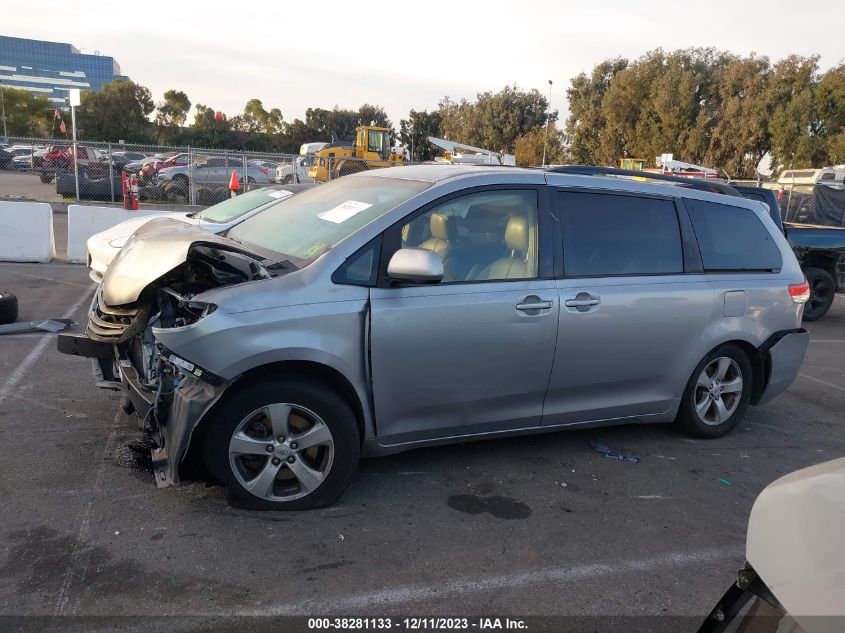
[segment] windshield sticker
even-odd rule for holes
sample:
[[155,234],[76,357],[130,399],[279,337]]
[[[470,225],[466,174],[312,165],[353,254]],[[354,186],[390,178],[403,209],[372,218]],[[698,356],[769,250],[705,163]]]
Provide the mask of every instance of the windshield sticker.
[[294,194],[293,192],[286,190],[277,190],[268,192],[268,196],[273,198],[280,199],[288,197]]
[[317,214],[318,218],[338,224],[342,223],[361,212],[373,206],[372,204],[349,200],[327,211]]

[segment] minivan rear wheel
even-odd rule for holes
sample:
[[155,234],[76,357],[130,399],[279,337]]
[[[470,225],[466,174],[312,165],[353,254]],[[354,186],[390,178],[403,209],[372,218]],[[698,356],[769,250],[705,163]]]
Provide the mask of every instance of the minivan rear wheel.
[[681,430],[690,435],[703,438],[714,438],[722,436],[731,430],[744,415],[748,405],[752,386],[752,369],[747,354],[736,344],[725,344],[714,350],[697,366],[687,385],[681,404],[676,423]]
[[334,502],[347,487],[357,466],[360,452],[360,441],[355,414],[342,396],[324,385],[299,380],[267,378],[245,388],[224,402],[213,415],[206,438],[205,457],[207,468],[227,487],[231,504],[242,507],[273,510],[299,510],[325,506]]

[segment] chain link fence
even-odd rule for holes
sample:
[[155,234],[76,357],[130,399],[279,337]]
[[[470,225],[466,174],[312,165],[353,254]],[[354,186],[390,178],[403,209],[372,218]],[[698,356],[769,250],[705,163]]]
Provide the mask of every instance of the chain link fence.
[[183,204],[210,206],[229,197],[233,174],[240,192],[274,185],[326,181],[352,173],[393,165],[388,161],[351,158],[329,150],[328,156],[321,159],[311,155],[208,149],[188,147],[78,141],[75,158],[71,141],[11,137],[0,159],[0,196],[40,200],[70,200],[123,202],[123,173],[137,176],[140,202],[178,205]]

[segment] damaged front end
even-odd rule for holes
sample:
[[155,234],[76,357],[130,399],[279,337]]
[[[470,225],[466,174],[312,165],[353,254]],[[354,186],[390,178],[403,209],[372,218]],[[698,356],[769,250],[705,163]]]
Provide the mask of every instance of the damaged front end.
[[[98,386],[126,391],[127,397],[124,410],[137,413],[140,427],[150,438],[157,485],[165,486],[179,482],[179,467],[186,453],[194,428],[227,387],[225,380],[168,349],[156,339],[156,330],[194,327],[217,310],[216,304],[201,300],[203,293],[216,288],[272,277],[262,257],[246,251],[237,243],[170,220],[156,220],[152,231],[138,231],[111,265],[92,303],[85,335],[61,335],[58,344],[60,353],[91,357]],[[174,254],[181,257],[181,262],[174,265]]]

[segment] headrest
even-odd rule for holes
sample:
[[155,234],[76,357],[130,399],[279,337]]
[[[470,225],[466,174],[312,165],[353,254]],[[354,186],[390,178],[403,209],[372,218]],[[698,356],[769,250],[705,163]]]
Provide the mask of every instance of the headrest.
[[478,204],[470,207],[467,212],[463,223],[471,232],[478,233],[494,233],[498,231],[500,226],[501,215],[496,213],[484,205]]
[[527,218],[524,216],[511,216],[508,221],[505,232],[505,243],[507,248],[514,251],[527,252],[529,243],[528,226]]
[[449,231],[449,217],[439,213],[432,213],[430,220],[430,229],[432,237],[445,240],[450,240]]

